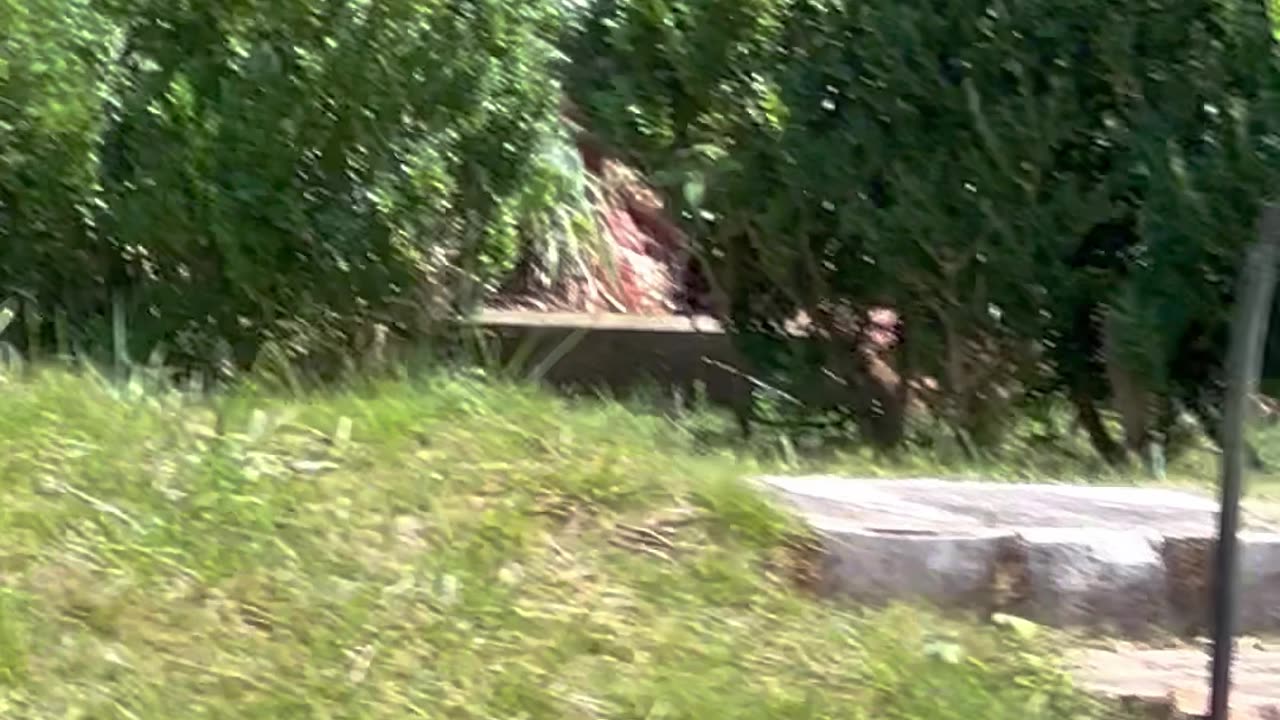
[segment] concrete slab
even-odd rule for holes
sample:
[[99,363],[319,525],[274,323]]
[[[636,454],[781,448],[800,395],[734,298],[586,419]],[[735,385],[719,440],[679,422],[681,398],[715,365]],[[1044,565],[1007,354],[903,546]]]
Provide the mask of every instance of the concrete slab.
[[1247,632],[1256,629],[1280,629],[1280,533],[1255,531],[1241,533],[1240,578],[1240,624]]
[[825,476],[792,477],[774,476],[761,479],[769,486],[784,493],[793,502],[831,516],[848,518],[870,525],[894,528],[983,527],[1078,527],[1126,529],[1142,526],[1168,533],[1212,534],[1216,527],[1217,503],[1212,498],[1188,492],[1156,488],[1001,483],[931,479],[876,480]]
[[987,605],[999,558],[1014,537],[1013,533],[1002,530],[980,529],[973,532],[941,535],[926,533],[888,533],[865,530],[835,519],[815,517],[809,521],[827,536],[831,546],[825,557],[823,587],[830,592],[842,592],[864,602],[883,603],[906,597],[947,605],[983,608]]
[[1026,556],[1026,580],[1030,591],[1020,605],[1009,610],[1058,627],[1099,626],[1123,635],[1140,635],[1154,627],[1168,627],[1172,613],[1164,562],[1159,550],[1159,536],[1148,530],[1131,530],[1041,527],[1021,529],[1017,534]]
[[[1138,637],[1151,630],[1189,634],[1203,629],[1206,623],[1218,503],[1206,495],[1160,488],[1014,484],[952,481],[933,478],[878,480],[826,476],[761,478],[763,485],[803,515],[826,540],[825,588],[863,601],[923,600],[944,606],[998,609],[1054,626],[1100,628]],[[1280,631],[1280,537],[1255,520],[1251,531],[1242,534],[1242,632]]]

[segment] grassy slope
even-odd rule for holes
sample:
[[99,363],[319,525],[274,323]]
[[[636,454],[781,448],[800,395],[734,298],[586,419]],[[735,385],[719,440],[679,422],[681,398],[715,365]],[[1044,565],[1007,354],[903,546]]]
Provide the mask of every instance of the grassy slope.
[[1030,639],[948,622],[908,608],[865,614],[810,600],[787,580],[789,524],[738,479],[758,468],[723,455],[698,455],[691,437],[668,423],[604,404],[573,405],[524,389],[442,378],[291,401],[264,399],[246,393],[220,401],[226,433],[219,439],[214,409],[172,395],[114,392],[101,382],[52,373],[31,382],[0,384],[0,718],[47,718],[653,718],[841,718],[1084,718],[1089,712]]

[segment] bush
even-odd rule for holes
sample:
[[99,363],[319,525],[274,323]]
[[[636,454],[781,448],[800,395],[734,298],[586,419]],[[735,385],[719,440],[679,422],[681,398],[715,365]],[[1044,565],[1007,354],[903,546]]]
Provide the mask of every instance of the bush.
[[74,305],[84,302],[83,293],[97,294],[90,285],[104,275],[104,240],[97,232],[93,219],[99,210],[98,153],[105,124],[104,106],[109,90],[108,66],[119,40],[112,26],[87,0],[0,0],[0,296],[16,290]]
[[[4,207],[18,209],[18,219],[5,225],[0,284],[24,290],[46,307],[65,305],[67,296],[84,296],[77,316],[105,318],[113,292],[129,316],[134,349],[172,340],[187,359],[251,363],[268,341],[293,358],[349,341],[354,329],[377,323],[406,329],[444,309],[469,302],[514,260],[521,222],[546,208],[544,149],[557,125],[552,36],[560,3],[481,0],[429,5],[408,1],[320,4],[300,0],[180,2],[164,0],[104,0],[73,5],[78,12],[59,14],[62,3],[13,4],[25,24],[5,23],[4,48],[20,72],[0,89],[0,102],[26,105],[22,91],[76,97],[55,112],[26,111],[12,132],[41,139],[27,163],[49,177],[43,185],[6,175]],[[29,256],[62,249],[55,264]],[[37,71],[59,77],[22,80]],[[48,56],[68,58],[47,66]]]
[[[870,308],[892,306],[903,320],[893,365],[899,377],[933,376],[941,386],[933,405],[971,445],[995,443],[1013,403],[1046,383],[1090,404],[1103,393],[1105,325],[1112,369],[1124,372],[1144,410],[1152,398],[1192,397],[1208,386],[1224,349],[1213,341],[1222,334],[1240,248],[1251,239],[1259,203],[1275,182],[1275,61],[1262,7],[1246,2],[1055,3],[1042,0],[955,3],[804,0],[751,3],[710,22],[714,0],[620,1],[600,6],[589,51],[601,57],[571,88],[601,134],[638,150],[697,231],[706,261],[727,298],[730,324],[750,353],[790,388],[816,384],[826,372],[842,377],[845,396],[834,401],[869,422],[894,425],[878,434],[889,445],[901,439],[901,391],[888,395],[867,380],[875,362],[862,338]],[[1181,366],[1179,348],[1195,340],[1204,346],[1195,373]],[[797,318],[806,321],[814,341],[799,347],[787,338]],[[831,404],[833,391],[809,392]]]

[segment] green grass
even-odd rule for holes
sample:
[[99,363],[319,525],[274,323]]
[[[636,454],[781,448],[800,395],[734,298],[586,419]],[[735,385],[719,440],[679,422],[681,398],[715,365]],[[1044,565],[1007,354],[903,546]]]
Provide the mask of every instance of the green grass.
[[798,556],[785,550],[794,526],[741,481],[762,466],[707,447],[676,425],[607,403],[568,403],[531,390],[454,376],[371,386],[294,400],[246,391],[209,401],[115,387],[95,379],[50,372],[0,385],[0,717],[25,719],[326,718],[664,719],[889,718],[941,720],[1086,717],[1098,710],[1074,693],[1039,640],[906,608],[867,612],[817,601],[791,582]]

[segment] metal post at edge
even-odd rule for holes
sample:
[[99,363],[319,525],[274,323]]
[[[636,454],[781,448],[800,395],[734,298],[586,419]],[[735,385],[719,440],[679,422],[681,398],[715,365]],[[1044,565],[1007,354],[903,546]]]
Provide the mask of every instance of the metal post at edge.
[[1237,622],[1238,558],[1238,535],[1245,445],[1244,425],[1248,400],[1258,382],[1276,282],[1276,266],[1280,251],[1280,206],[1267,204],[1261,212],[1258,241],[1249,249],[1241,275],[1227,363],[1227,384],[1222,421],[1221,492],[1220,523],[1216,554],[1213,605],[1213,643],[1211,719],[1228,720],[1231,668]]

